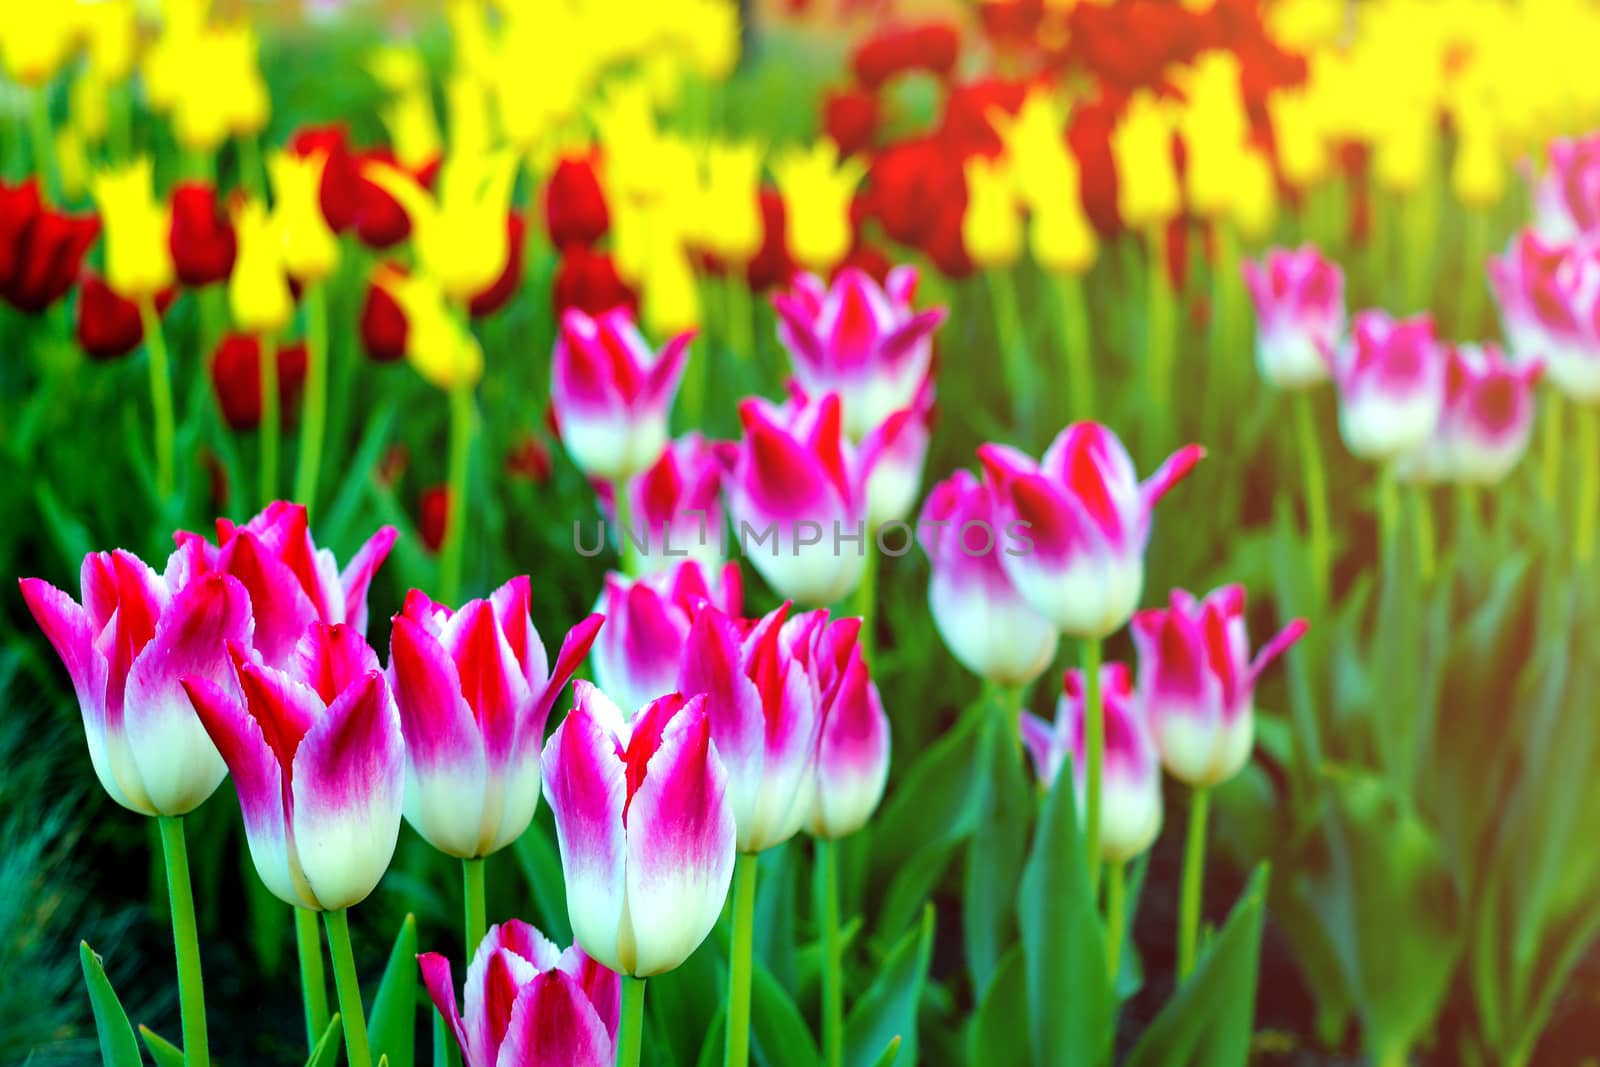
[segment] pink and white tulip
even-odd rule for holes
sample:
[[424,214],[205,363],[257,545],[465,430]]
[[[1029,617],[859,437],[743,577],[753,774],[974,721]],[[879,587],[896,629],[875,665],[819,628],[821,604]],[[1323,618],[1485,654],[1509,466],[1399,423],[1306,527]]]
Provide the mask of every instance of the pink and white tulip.
[[[648,573],[672,568],[680,559],[695,559],[712,568],[728,556],[727,522],[722,501],[723,468],[713,444],[693,431],[669,443],[653,465],[626,482],[627,510],[631,531],[617,530],[619,547],[623,537],[632,535],[640,568]],[[599,498],[614,525],[617,520],[614,484],[602,481],[594,484]]]
[[1543,362],[1554,385],[1566,396],[1581,403],[1600,402],[1600,237],[1593,237],[1572,245],[1549,245],[1533,232],[1523,231],[1501,258],[1490,260],[1489,273],[1512,354],[1519,363]]
[[728,796],[735,819],[739,852],[754,853],[785,842],[801,828],[812,806],[820,725],[820,696],[812,668],[817,631],[825,624],[826,612],[816,611],[789,618],[787,603],[750,625],[706,605],[695,614],[681,664],[678,691],[704,696],[707,719],[728,776]]
[[829,604],[850,592],[860,580],[869,546],[867,486],[885,449],[900,434],[910,414],[900,411],[870,433],[858,449],[843,435],[841,399],[835,393],[812,398],[796,387],[788,403],[779,406],[760,398],[749,398],[739,406],[744,432],[742,440],[723,449],[728,475],[725,483],[730,512],[739,530],[741,549],[770,586],[782,596],[806,604]]
[[234,778],[252,859],[265,887],[290,905],[316,910],[339,910],[363,901],[378,884],[393,857],[401,821],[405,781],[405,749],[399,714],[374,652],[352,624],[312,623],[281,671],[252,659],[243,644],[229,643],[238,679],[238,693],[199,676],[182,680],[195,709]]
[[1141,710],[1153,733],[1164,767],[1176,778],[1194,787],[1208,787],[1229,780],[1248,762],[1253,743],[1253,693],[1260,674],[1273,659],[1300,639],[1308,628],[1305,620],[1295,620],[1265,644],[1252,661],[1245,622],[1245,592],[1234,584],[1214,591],[1199,601],[1183,590],[1173,590],[1168,608],[1142,611],[1133,620],[1132,632],[1139,660],[1138,699]]
[[809,393],[838,393],[842,397],[846,434],[859,442],[896,411],[912,406],[931,368],[933,334],[946,318],[945,308],[913,311],[917,273],[910,265],[893,268],[883,286],[857,267],[841,269],[830,286],[810,273],[796,273],[790,290],[773,295],[780,341],[790,355],[796,378]]
[[930,442],[934,415],[934,388],[931,377],[926,379],[902,417],[898,432],[885,442],[868,480],[867,494],[868,528],[874,532],[885,523],[904,520],[915,506],[921,486],[926,457]]
[[278,500],[241,527],[226,519],[217,520],[217,545],[190,531],[175,536],[194,572],[219,572],[237,577],[249,593],[255,622],[254,647],[268,665],[283,667],[310,623],[351,624],[358,634],[365,634],[368,619],[367,596],[373,577],[391,550],[397,532],[387,525],[371,535],[341,572],[331,550],[317,547],[310,533],[307,511],[303,506]]
[[669,340],[659,354],[652,351],[627,309],[620,307],[593,317],[575,308],[564,312],[553,356],[551,396],[563,445],[579,468],[591,478],[624,481],[654,464],[667,444],[670,409],[685,368],[693,332],[682,333]]
[[[1101,667],[1100,684],[1104,729],[1099,838],[1101,858],[1114,864],[1129,861],[1147,850],[1159,834],[1163,818],[1160,761],[1148,727],[1135,700],[1130,673],[1123,663],[1111,663]],[[1053,724],[1027,711],[1021,715],[1021,734],[1041,784],[1052,786],[1070,755],[1080,820],[1085,818],[1087,770],[1085,731],[1086,697],[1083,672],[1075,669],[1066,672]]]
[[576,941],[588,955],[618,973],[644,978],[676,968],[699,946],[718,918],[731,880],[735,855],[735,827],[727,773],[714,745],[704,699],[671,694],[647,705],[629,724],[612,701],[592,685],[578,681],[574,707],[546,744],[542,760],[545,791],[554,815],[566,886],[569,916]]
[[590,654],[595,683],[616,702],[628,718],[651,701],[677,690],[679,666],[695,612],[704,601],[735,617],[742,609],[742,581],[737,565],[729,562],[717,573],[696,559],[680,560],[675,567],[633,580],[614,572],[606,575],[604,589],[595,609],[607,619]]
[[20,583],[25,602],[66,667],[82,714],[92,767],[106,792],[121,806],[145,815],[180,816],[204,803],[228,772],[180,684],[185,675],[198,675],[231,690],[235,685],[226,642],[249,643],[253,626],[248,595],[238,580],[222,575],[191,576],[184,550],[173,553],[161,575],[130,553],[120,550],[86,555],[80,570],[81,604],[41,579],[27,578]]
[[1255,307],[1257,320],[1256,357],[1259,372],[1268,384],[1282,389],[1299,389],[1329,380],[1329,359],[1339,344],[1345,326],[1344,279],[1340,267],[1322,255],[1316,247],[1308,244],[1293,250],[1273,249],[1258,263],[1246,261],[1241,267]]
[[1535,408],[1533,390],[1544,369],[1539,361],[1512,365],[1495,344],[1454,346],[1449,349],[1444,407],[1433,435],[1421,448],[1400,458],[1398,469],[1401,477],[1412,482],[1430,483],[1493,484],[1502,481],[1523,457],[1531,438]]
[[819,695],[821,720],[816,761],[815,787],[807,828],[813,835],[834,840],[854,833],[866,824],[882,798],[889,770],[891,733],[878,690],[872,681],[858,640],[862,619],[846,618],[833,621],[817,632],[813,668]]
[[1535,184],[1533,197],[1537,232],[1548,241],[1563,242],[1600,232],[1600,134],[1593,133],[1577,138],[1556,138],[1547,147],[1546,168]]
[[1360,312],[1355,318],[1350,341],[1338,355],[1334,371],[1340,399],[1339,412],[1341,432],[1348,450],[1358,458],[1379,463],[1393,460],[1423,445],[1433,433],[1443,408],[1445,380],[1445,351],[1436,339],[1431,319],[1425,315],[1398,321],[1381,311]]
[[930,562],[929,605],[935,626],[948,649],[966,669],[987,680],[1012,687],[1033,681],[1048,668],[1056,653],[1060,636],[1055,624],[1034,610],[1018,591],[1000,558],[1005,551],[1017,549],[999,515],[992,487],[966,470],[960,470],[931,490],[918,522],[920,540]]
[[465,1067],[538,1067],[545,1064],[566,1067],[611,1067],[615,1062],[621,998],[620,977],[588,956],[576,944],[562,952],[535,927],[516,919],[491,927],[473,955],[465,980],[463,1010],[458,1005],[450,962],[438,953],[421,954],[418,961],[428,993],[460,1047]]
[[405,818],[424,839],[447,855],[476,859],[504,848],[527,830],[536,809],[540,789],[538,760],[549,712],[601,629],[602,616],[592,614],[565,635],[552,671],[532,618],[529,578],[518,576],[484,599],[470,601],[455,613],[413,589],[393,623],[387,679],[394,695],[406,739]]
[[1060,432],[1039,463],[1013,448],[993,443],[977,450],[994,490],[995,512],[1008,531],[1023,522],[1029,542],[998,554],[1013,585],[1034,609],[1068,635],[1082,639],[1101,639],[1127,623],[1137,605],[1144,581],[1144,559],[1154,505],[1204,457],[1204,449],[1190,444],[1172,455],[1149,479],[1141,483],[1126,449],[1112,431],[1097,423],[1081,422]]

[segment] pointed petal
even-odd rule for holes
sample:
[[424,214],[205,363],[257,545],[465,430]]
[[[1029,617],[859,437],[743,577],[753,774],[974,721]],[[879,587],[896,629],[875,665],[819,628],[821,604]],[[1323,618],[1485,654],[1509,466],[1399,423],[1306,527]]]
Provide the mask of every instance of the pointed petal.
[[367,595],[376,572],[386,559],[397,537],[396,528],[385,525],[371,536],[351,559],[339,577],[344,599],[343,621],[353,626],[358,632],[365,634],[368,621]]
[[495,1067],[556,1067],[609,1067],[616,1059],[615,1043],[595,1009],[573,977],[558,969],[537,975],[522,990],[513,1008],[509,1027]]
[[451,968],[448,960],[439,953],[425,953],[417,956],[425,987],[437,1010],[454,1036],[464,1056],[468,1054],[469,1046],[466,1031],[457,1004]]

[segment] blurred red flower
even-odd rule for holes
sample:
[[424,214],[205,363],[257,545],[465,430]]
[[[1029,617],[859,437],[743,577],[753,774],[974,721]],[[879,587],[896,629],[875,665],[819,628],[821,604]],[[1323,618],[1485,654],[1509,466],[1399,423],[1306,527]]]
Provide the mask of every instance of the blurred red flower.
[[423,490],[418,503],[418,532],[427,551],[438,553],[444,539],[450,502],[449,486],[441,484]]
[[573,245],[591,245],[603,238],[609,229],[609,213],[596,168],[597,160],[593,154],[564,155],[557,163],[545,187],[543,200],[546,227],[552,244],[563,251]]
[[92,215],[69,215],[47,208],[42,201],[36,179],[29,178],[14,186],[0,180],[0,296],[20,312],[35,313],[47,308],[68,291],[78,277],[84,256],[99,234],[99,220]]
[[879,102],[874,94],[857,88],[829,92],[823,103],[823,126],[826,133],[839,147],[840,152],[846,155],[855,154],[871,147],[874,143],[881,119]]
[[469,304],[470,314],[474,317],[483,317],[491,314],[503,307],[517,291],[522,281],[526,225],[521,212],[513,210],[508,215],[507,221],[509,252],[506,264],[500,276],[491,286],[472,298]]
[[174,186],[171,193],[171,220],[169,230],[169,245],[178,278],[185,286],[198,287],[226,280],[231,273],[237,251],[236,236],[232,225],[220,204],[215,187],[202,181],[183,181]]
[[941,77],[949,74],[955,66],[959,51],[959,35],[953,26],[938,21],[908,26],[888,26],[859,43],[852,58],[852,68],[858,82],[866,89],[875,90],[899,74],[922,71]]
[[[230,427],[236,430],[249,430],[258,426],[261,419],[261,345],[259,339],[251,335],[230,334],[218,346],[212,361],[213,386],[222,412]],[[303,343],[278,347],[276,351],[280,420],[286,423],[299,398],[306,375],[306,349]]]
[[554,310],[558,316],[569,308],[577,308],[592,316],[615,307],[625,306],[637,312],[638,297],[619,276],[613,258],[607,253],[595,252],[583,245],[572,245],[565,250],[558,267],[552,291]]
[[[89,357],[98,360],[111,360],[127,355],[140,345],[143,339],[143,326],[139,305],[116,294],[98,273],[85,269],[80,279],[75,332],[78,342]],[[176,290],[170,287],[156,298],[157,314],[165,312],[175,298]]]
[[[375,362],[394,362],[402,359],[405,354],[408,326],[403,309],[386,288],[370,280],[362,307],[359,327],[363,348],[367,356]],[[390,264],[382,268],[403,273],[405,269],[398,264]]]

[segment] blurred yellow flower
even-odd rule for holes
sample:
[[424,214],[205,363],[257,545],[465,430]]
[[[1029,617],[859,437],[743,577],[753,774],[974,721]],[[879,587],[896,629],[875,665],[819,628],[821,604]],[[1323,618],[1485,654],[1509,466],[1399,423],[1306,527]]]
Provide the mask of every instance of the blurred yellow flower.
[[69,124],[57,130],[54,139],[56,156],[63,196],[70,200],[80,199],[87,190],[91,167],[85,139],[75,126]]
[[961,224],[963,246],[974,263],[981,267],[1003,267],[1014,263],[1021,255],[1024,236],[1022,219],[1015,196],[1008,162],[1003,158],[991,159],[981,156],[973,156],[966,160],[964,167],[967,201]]
[[1001,109],[991,109],[987,117],[1001,139],[1018,196],[1032,208],[1057,199],[1063,194],[1062,182],[1070,182],[1072,195],[1077,196],[1078,174],[1076,162],[1067,149],[1064,138],[1065,117],[1048,88],[1036,87],[1029,92],[1017,114],[1013,116]]
[[739,60],[741,48],[739,8],[736,0],[679,0],[674,6],[679,15],[681,28],[678,35],[679,42],[690,63],[701,77],[711,81],[722,81],[731,75]]
[[321,150],[306,155],[277,151],[268,156],[267,167],[274,197],[274,213],[282,249],[283,264],[289,275],[304,283],[316,283],[328,277],[338,263],[339,243],[321,210],[320,190],[327,157]]
[[854,157],[840,158],[838,147],[831,139],[822,138],[809,147],[794,147],[774,156],[771,169],[785,208],[787,245],[791,257],[804,268],[823,275],[829,272],[848,254],[853,238],[850,209],[854,191],[866,172],[865,163]]
[[289,324],[295,306],[283,260],[283,242],[276,222],[262,201],[250,198],[235,211],[233,220],[237,239],[237,255],[228,283],[228,297],[233,321],[240,330],[256,335],[275,334]]
[[760,251],[764,230],[759,201],[759,186],[763,153],[760,146],[752,142],[711,142],[703,146],[704,184],[700,191],[695,227],[699,243],[726,263],[741,265],[747,263]]
[[35,2],[18,1],[9,5],[0,25],[0,51],[3,55],[5,70],[13,80],[31,88],[47,84],[71,57],[78,43],[79,26],[75,17],[75,5],[58,0],[42,0]]
[[107,103],[108,85],[91,70],[86,69],[72,80],[68,93],[68,124],[81,141],[88,144],[98,144],[105,138],[109,123],[109,112]]
[[432,163],[442,155],[442,141],[430,91],[426,87],[405,91],[390,101],[379,114],[386,128],[397,160],[403,167],[415,170]]
[[1031,254],[1041,268],[1056,274],[1083,275],[1093,264],[1098,252],[1098,239],[1082,208],[1076,193],[1033,205],[1028,234]]
[[1277,201],[1276,178],[1271,161],[1263,151],[1252,147],[1243,152],[1235,169],[1235,181],[1231,209],[1231,218],[1242,236],[1251,241],[1258,241],[1269,235],[1276,217]]
[[476,384],[484,374],[482,349],[464,322],[464,312],[447,304],[445,293],[436,280],[424,274],[404,274],[392,269],[381,269],[375,280],[400,306],[407,321],[406,358],[426,381],[443,390]]
[[115,85],[126,79],[132,72],[138,39],[137,11],[132,0],[98,0],[94,2],[78,4],[89,69],[102,85]]
[[450,148],[451,155],[482,155],[492,148],[495,141],[489,105],[489,97],[484,85],[477,77],[458,73],[451,75],[446,84],[446,99]]
[[146,156],[122,167],[95,173],[90,180],[90,190],[101,218],[105,242],[105,270],[108,286],[124,297],[134,301],[152,298],[174,282],[174,267],[169,248],[169,207],[154,195],[152,161]]
[[421,269],[452,299],[463,304],[489,287],[503,273],[510,253],[507,220],[518,163],[508,150],[498,150],[490,153],[448,156],[440,170],[437,195],[429,193],[409,174],[382,163],[368,163],[364,172],[399,201],[412,221],[412,241]]
[[420,53],[413,44],[389,44],[377,47],[367,54],[366,68],[369,74],[380,87],[393,94],[398,95],[426,88],[429,82],[427,67]]
[[168,21],[161,37],[146,55],[143,70],[147,97],[154,110],[169,112],[175,138],[184,149],[205,154],[214,151],[229,135],[252,136],[262,131],[270,117],[271,102],[259,64],[259,42],[248,22],[217,26],[192,26],[187,18]]
[[697,283],[688,252],[678,237],[665,227],[659,227],[650,237],[643,283],[642,316],[646,329],[658,337],[670,336],[698,326],[701,318]]
[[1489,208],[1503,200],[1506,189],[1506,166],[1498,140],[1498,132],[1490,120],[1459,114],[1457,118],[1458,135],[1451,177],[1452,189],[1462,204],[1475,208]]
[[1285,88],[1273,92],[1267,103],[1276,151],[1286,181],[1295,188],[1304,189],[1322,180],[1328,175],[1330,162],[1328,148],[1317,118],[1314,102],[1304,90]]
[[1165,223],[1181,211],[1181,196],[1173,152],[1174,127],[1170,114],[1149,91],[1140,91],[1133,96],[1122,119],[1112,132],[1111,145],[1117,177],[1118,211],[1124,223],[1133,229],[1145,229]]

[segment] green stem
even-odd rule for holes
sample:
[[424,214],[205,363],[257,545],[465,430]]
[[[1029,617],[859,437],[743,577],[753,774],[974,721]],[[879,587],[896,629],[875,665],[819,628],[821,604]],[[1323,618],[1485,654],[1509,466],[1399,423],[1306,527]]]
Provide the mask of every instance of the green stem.
[[1119,862],[1108,865],[1107,878],[1106,928],[1108,973],[1114,989],[1119,975],[1126,924],[1125,907],[1125,865]]
[[[1469,264],[1483,264],[1491,254],[1491,233],[1492,211],[1485,209],[1469,209],[1464,212],[1464,252],[1461,262]],[[1480,337],[1484,314],[1485,282],[1480,271],[1464,287],[1458,307],[1456,335],[1462,337]]]
[[1081,652],[1085,691],[1086,781],[1085,820],[1085,847],[1092,894],[1098,899],[1100,863],[1100,830],[1104,749],[1104,716],[1100,686],[1101,642],[1097,638],[1083,640]]
[[1380,539],[1380,556],[1383,573],[1388,581],[1394,580],[1399,554],[1401,506],[1398,478],[1393,464],[1387,464],[1379,475],[1377,507]]
[[1203,786],[1193,790],[1186,840],[1181,888],[1177,959],[1178,977],[1180,982],[1190,974],[1195,964],[1200,918],[1209,798],[1209,790]]
[[240,183],[255,199],[264,200],[266,195],[265,173],[258,141],[253,133],[240,136],[237,140],[237,158],[239,173],[238,178]]
[[1475,545],[1477,539],[1480,520],[1479,490],[1476,485],[1461,483],[1456,486],[1457,516],[1456,542],[1458,547],[1458,554],[1465,556],[1474,554],[1465,547]]
[[1076,422],[1093,419],[1097,410],[1088,311],[1082,275],[1058,274],[1055,278],[1058,295],[1058,305],[1067,376],[1070,417]]
[[1415,528],[1416,548],[1418,555],[1418,571],[1421,582],[1425,584],[1431,582],[1435,571],[1436,549],[1436,540],[1432,502],[1426,486],[1418,486],[1414,499],[1415,509]]
[[864,554],[863,569],[854,594],[854,611],[862,620],[859,643],[864,656],[870,659],[874,646],[877,573],[877,555],[874,532],[869,530],[867,534],[868,543],[863,548]]
[[304,1013],[309,1051],[314,1051],[331,1018],[328,1005],[321,936],[316,912],[295,906],[294,913]]
[[[640,550],[633,534],[640,532],[634,530],[626,478],[612,483],[619,565],[623,574],[631,577],[640,574]],[[648,545],[649,531],[643,531],[644,539]]]
[[371,1067],[372,1063],[366,1027],[365,1015],[349,932],[347,914],[345,908],[324,912],[324,918],[329,937],[330,952],[333,960],[336,986],[350,1067]]
[[843,1067],[843,977],[838,890],[838,866],[837,847],[834,841],[818,837],[815,844],[817,910],[821,918],[823,939],[822,1008],[823,1056],[826,1067]]
[[108,122],[107,145],[111,159],[118,163],[128,163],[132,157],[132,91],[130,82],[125,81],[109,90],[107,95],[108,111]]
[[731,276],[728,281],[726,306],[728,343],[737,358],[748,362],[754,358],[754,310],[750,291],[743,276]]
[[1578,566],[1585,567],[1592,561],[1596,524],[1596,510],[1600,505],[1600,412],[1594,405],[1587,404],[1577,407],[1579,474],[1577,508],[1575,519],[1575,553]]
[[158,820],[166,869],[170,910],[177,966],[181,1013],[181,1026],[186,1067],[206,1067],[209,1063],[208,1040],[202,973],[192,891],[182,817],[160,816]]
[[314,511],[323,449],[326,421],[329,347],[328,341],[326,289],[324,285],[312,281],[306,288],[304,297],[307,319],[307,371],[305,401],[301,418],[301,441],[295,485],[295,500],[306,507],[309,515]]
[[262,336],[259,343],[259,367],[260,419],[258,430],[260,449],[259,494],[263,507],[277,499],[279,476],[279,455],[281,424],[279,383],[278,378],[278,347],[276,337],[269,333]]
[[1557,505],[1563,462],[1562,448],[1564,435],[1563,420],[1565,405],[1559,394],[1552,390],[1546,392],[1542,425],[1541,485],[1545,498],[1553,507]]
[[1304,489],[1312,581],[1318,605],[1326,603],[1331,579],[1331,549],[1325,467],[1315,421],[1314,402],[1310,390],[1296,390],[1294,398],[1296,428],[1304,473]]
[[985,278],[991,295],[997,336],[1001,350],[1002,365],[1007,387],[1015,403],[1015,413],[1024,437],[1031,432],[1037,392],[1031,384],[1030,356],[1026,346],[1026,335],[1013,278],[1008,268],[991,268],[985,271]]
[[1403,1046],[1399,1046],[1380,1053],[1375,1058],[1376,1067],[1406,1067],[1409,1063],[1409,1057],[1408,1050]]
[[49,85],[40,85],[30,91],[30,130],[35,166],[42,179],[49,203],[60,205],[62,192],[60,171],[55,149],[54,134],[49,105]]
[[442,602],[455,605],[460,591],[465,530],[467,486],[472,442],[475,432],[476,415],[472,383],[463,383],[450,388],[450,423],[445,533],[440,551],[440,572],[439,589]]
[[155,452],[158,494],[164,504],[170,501],[174,491],[174,451],[175,423],[168,352],[154,300],[153,296],[140,299],[139,305],[149,367],[149,383],[153,412]]
[[1232,370],[1240,354],[1234,347],[1236,324],[1240,319],[1239,302],[1243,284],[1238,265],[1239,253],[1237,233],[1231,224],[1222,219],[1212,226],[1216,241],[1216,259],[1213,271],[1213,318],[1211,323],[1210,350],[1206,375],[1206,411],[1208,436],[1212,433],[1213,421],[1218,416],[1226,418],[1226,399],[1230,394]]
[[1172,417],[1172,390],[1175,295],[1167,274],[1165,228],[1158,224],[1148,232],[1146,370],[1149,396],[1158,416],[1150,422],[1154,430],[1164,438]]
[[487,933],[485,869],[485,860],[481,858],[463,858],[462,863],[464,898],[465,929],[467,958],[472,958]]
[[737,856],[734,877],[733,930],[731,949],[725,1054],[725,1067],[746,1067],[749,1062],[749,1023],[755,894],[757,873],[757,856],[752,853],[741,853]]
[[618,1067],[639,1067],[641,1053],[643,1032],[643,1014],[645,991],[645,979],[623,975],[621,1016],[618,1036],[617,1061]]

